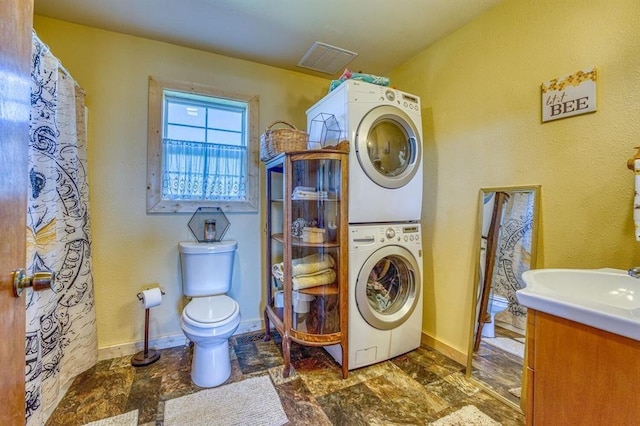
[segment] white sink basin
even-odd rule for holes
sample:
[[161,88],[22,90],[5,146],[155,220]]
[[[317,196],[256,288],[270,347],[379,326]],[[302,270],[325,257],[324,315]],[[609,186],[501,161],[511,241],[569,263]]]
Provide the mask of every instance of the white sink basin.
[[640,279],[628,276],[626,270],[608,269],[541,269],[527,271],[522,275],[527,287],[516,292],[518,300],[524,306],[540,311],[640,341]]

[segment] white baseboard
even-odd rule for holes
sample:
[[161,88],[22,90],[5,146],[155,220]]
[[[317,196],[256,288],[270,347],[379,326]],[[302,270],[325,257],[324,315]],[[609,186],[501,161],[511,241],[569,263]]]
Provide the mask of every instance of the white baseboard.
[[[133,342],[99,348],[98,351],[98,361],[122,357],[136,354],[144,349],[144,341],[139,342]],[[186,345],[188,342],[184,334],[180,333],[162,337],[149,339],[149,348],[161,349],[184,345]],[[237,330],[234,335],[242,334],[257,331],[264,330],[264,325],[263,320],[254,320],[241,322]]]
[[460,351],[446,344],[423,332],[422,333],[421,343],[422,343],[432,348],[440,353],[457,362],[463,365],[467,366],[467,354]]

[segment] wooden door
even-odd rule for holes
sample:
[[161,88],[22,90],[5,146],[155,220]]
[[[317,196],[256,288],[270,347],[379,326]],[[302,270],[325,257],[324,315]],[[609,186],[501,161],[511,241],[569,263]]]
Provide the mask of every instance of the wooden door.
[[0,406],[0,425],[20,425],[25,423],[25,296],[18,298],[13,295],[11,271],[25,267],[27,180],[27,152],[29,133],[31,41],[33,17],[33,0],[0,0],[0,15],[3,21],[0,27],[0,100],[0,237],[0,335],[2,339],[0,346],[0,365],[2,369],[0,376],[0,392],[2,399]]

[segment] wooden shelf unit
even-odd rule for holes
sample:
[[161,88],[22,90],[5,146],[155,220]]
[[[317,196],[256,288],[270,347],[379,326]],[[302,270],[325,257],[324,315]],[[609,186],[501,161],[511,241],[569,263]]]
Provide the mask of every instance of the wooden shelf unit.
[[[340,345],[342,353],[342,378],[348,377],[348,229],[347,206],[348,184],[348,152],[335,150],[311,150],[280,154],[266,163],[267,191],[266,227],[267,241],[265,265],[267,302],[264,312],[266,331],[265,340],[271,339],[271,324],[281,334],[284,360],[283,377],[289,377],[291,367],[290,346],[292,341],[304,345],[315,346]],[[320,256],[324,261],[330,255],[333,265],[329,267],[323,262],[324,269],[310,273],[336,275],[333,281],[294,290],[294,279],[314,280],[307,275],[292,276],[294,269],[291,263],[313,255]],[[315,228],[325,229],[325,242],[311,243],[293,235],[293,224],[296,219],[315,220]],[[297,187],[312,188],[323,196],[294,199],[293,194]],[[330,222],[335,224],[335,240],[329,241],[328,227]],[[282,277],[277,279],[273,273],[274,265],[281,263]],[[283,306],[276,306],[276,291],[283,291]],[[294,297],[313,300],[297,302]],[[312,263],[304,265],[310,268],[317,266]]]

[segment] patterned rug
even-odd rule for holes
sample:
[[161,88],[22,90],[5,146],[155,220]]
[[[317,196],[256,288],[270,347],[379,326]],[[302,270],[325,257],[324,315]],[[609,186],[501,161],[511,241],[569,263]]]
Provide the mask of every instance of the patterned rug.
[[178,398],[166,401],[164,408],[164,426],[202,426],[215,424],[217,426],[246,425],[259,426],[279,426],[287,423],[288,419],[283,409],[279,398],[269,376],[262,376],[244,380],[219,387],[205,390]]
[[136,426],[138,423],[138,410],[134,410],[120,415],[111,417],[104,419],[88,423],[84,426]]
[[521,358],[524,358],[525,344],[517,341],[513,339],[504,337],[498,337],[494,338],[483,338],[482,342],[489,344]]
[[472,405],[468,405],[434,422],[429,424],[433,426],[500,426],[502,423],[497,422],[474,406]]

